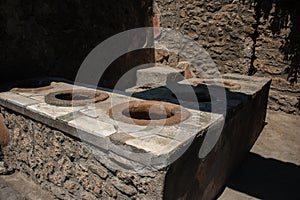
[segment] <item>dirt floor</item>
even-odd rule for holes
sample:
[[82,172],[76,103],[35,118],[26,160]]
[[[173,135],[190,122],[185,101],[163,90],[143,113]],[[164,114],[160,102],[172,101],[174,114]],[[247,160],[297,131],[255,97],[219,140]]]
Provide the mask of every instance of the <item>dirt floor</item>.
[[251,151],[248,157],[238,171],[234,174],[232,176],[226,188],[218,200],[239,200],[262,199],[278,200],[287,199],[292,200],[300,199],[300,120],[300,116],[290,115],[281,112],[269,111],[267,117],[267,124]]
[[[267,117],[267,124],[256,143],[250,152],[248,157],[239,169],[232,176],[225,189],[218,200],[237,200],[266,199],[276,200],[286,199],[293,200],[300,199],[300,123],[300,116],[290,115],[281,112],[269,111]],[[19,174],[14,174],[7,176],[0,176],[0,200],[11,200],[30,199],[34,200],[41,199],[53,199],[48,194],[41,190],[39,186],[29,181]]]

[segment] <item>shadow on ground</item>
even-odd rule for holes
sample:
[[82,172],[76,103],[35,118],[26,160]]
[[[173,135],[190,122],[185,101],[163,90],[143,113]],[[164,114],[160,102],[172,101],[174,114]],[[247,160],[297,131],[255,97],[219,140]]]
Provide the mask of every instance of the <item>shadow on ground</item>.
[[292,163],[282,162],[282,161],[270,158],[271,159],[266,158],[254,153],[249,153],[248,157],[239,170],[232,176],[227,185],[231,189],[241,192],[260,199],[270,199],[274,200],[289,199],[300,199],[300,193],[299,189],[300,179],[300,166]]

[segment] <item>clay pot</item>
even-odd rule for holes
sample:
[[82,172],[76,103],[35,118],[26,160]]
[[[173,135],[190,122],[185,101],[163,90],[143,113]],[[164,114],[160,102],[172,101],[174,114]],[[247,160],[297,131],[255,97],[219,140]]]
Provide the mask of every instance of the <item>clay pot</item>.
[[2,115],[0,113],[0,146],[2,146],[3,147],[8,145],[9,141],[9,131],[4,122],[4,119]]
[[48,94],[45,98],[45,102],[51,105],[67,107],[74,106],[83,106],[87,104],[94,103],[105,100],[110,96],[106,93],[101,91],[81,90],[65,90],[61,91],[55,92]]
[[187,119],[191,114],[185,109],[178,105],[173,104],[164,102],[154,101],[130,101],[130,102],[118,104],[109,109],[108,113],[110,117],[116,120],[126,123],[138,125],[143,126],[165,126],[177,124]]

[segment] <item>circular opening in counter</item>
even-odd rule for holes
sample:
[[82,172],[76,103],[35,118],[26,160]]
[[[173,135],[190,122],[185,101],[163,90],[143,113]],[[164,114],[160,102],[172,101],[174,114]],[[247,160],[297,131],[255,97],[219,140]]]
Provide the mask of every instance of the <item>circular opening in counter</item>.
[[173,104],[164,102],[156,101],[130,101],[130,102],[114,105],[109,111],[109,116],[114,119],[126,123],[133,124],[143,126],[159,126],[172,125],[177,124],[187,119],[191,114],[185,109],[178,105]]
[[67,107],[74,106],[82,106],[88,104],[106,100],[109,96],[107,93],[101,91],[87,90],[64,90],[62,91],[55,92],[48,94],[45,98],[45,102],[51,105]]

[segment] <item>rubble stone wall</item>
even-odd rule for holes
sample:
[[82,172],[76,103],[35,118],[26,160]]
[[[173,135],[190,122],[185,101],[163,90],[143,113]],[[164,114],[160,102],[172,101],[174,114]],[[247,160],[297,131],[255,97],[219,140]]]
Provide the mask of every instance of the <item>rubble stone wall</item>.
[[153,173],[142,174],[133,174],[112,170],[104,165],[106,164],[95,157],[90,146],[70,137],[59,131],[8,110],[1,108],[1,114],[4,116],[6,125],[10,131],[10,142],[8,146],[3,148],[4,162],[9,169],[19,171],[32,179],[44,189],[51,192],[58,199],[100,199],[162,199],[164,182],[166,172],[162,171]]
[[[180,31],[194,40],[204,47],[216,64],[220,72],[225,73],[230,73],[249,74],[257,76],[265,76],[273,78],[272,89],[270,93],[269,104],[269,108],[276,110],[281,110],[289,113],[300,114],[300,85],[299,80],[292,85],[287,79],[293,65],[297,64],[296,57],[300,57],[296,46],[300,44],[300,29],[298,24],[300,15],[296,7],[300,7],[298,1],[294,0],[287,1],[281,0],[264,1],[248,0],[226,0],[222,1],[216,0],[173,0],[155,0],[154,10],[156,14],[160,16],[160,26],[174,29]],[[158,62],[170,65],[175,68],[180,60],[169,51],[168,55],[158,56],[155,57]]]

